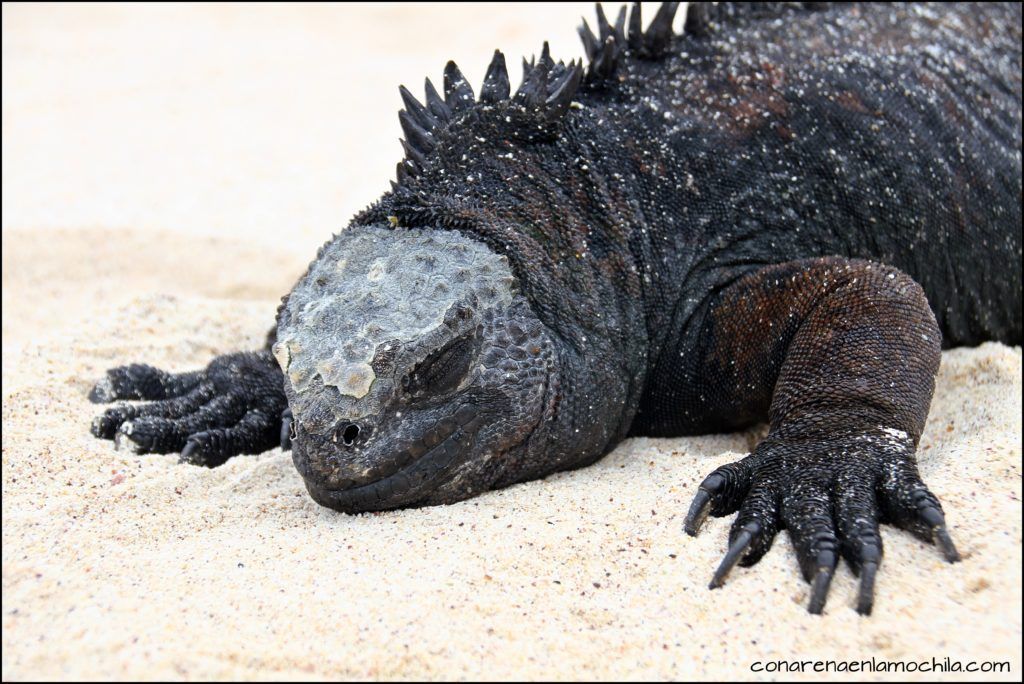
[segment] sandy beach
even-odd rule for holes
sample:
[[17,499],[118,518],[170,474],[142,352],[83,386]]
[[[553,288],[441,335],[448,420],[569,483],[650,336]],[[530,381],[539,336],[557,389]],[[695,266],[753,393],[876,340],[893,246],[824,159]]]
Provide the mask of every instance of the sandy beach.
[[[1021,679],[1021,349],[994,344],[945,352],[919,457],[923,478],[942,500],[964,563],[947,565],[937,550],[894,528],[883,528],[885,555],[872,618],[854,612],[856,580],[844,564],[837,573],[824,617],[806,614],[808,592],[784,532],[758,567],[736,570],[723,590],[707,590],[732,520],[711,519],[698,539],[684,536],[681,524],[696,486],[712,468],[743,456],[759,432],[676,439],[630,439],[595,466],[498,491],[452,506],[350,516],[319,507],[310,499],[286,452],[238,457],[214,471],[178,464],[176,455],[136,457],[88,434],[97,408],[85,398],[93,382],[110,366],[141,360],[173,371],[203,367],[214,355],[261,345],[279,300],[325,240],[385,189],[400,158],[397,84],[419,91],[425,74],[438,83],[445,60],[455,58],[477,85],[495,46],[515,64],[549,38],[555,57],[581,57],[574,29],[591,4],[549,6],[75,6],[3,5],[2,679],[652,678]],[[1000,673],[765,674],[778,661],[935,661],[1007,661],[1011,670]]]

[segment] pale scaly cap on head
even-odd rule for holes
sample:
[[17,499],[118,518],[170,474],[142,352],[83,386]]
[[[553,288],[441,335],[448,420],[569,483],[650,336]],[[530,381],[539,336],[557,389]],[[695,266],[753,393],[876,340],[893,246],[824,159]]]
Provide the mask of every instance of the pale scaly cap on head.
[[[356,227],[340,234],[326,246],[323,254],[291,293],[273,351],[297,396],[317,387],[336,387],[346,405],[338,408],[351,416],[356,404],[380,404],[369,395],[378,379],[372,365],[376,354],[429,338],[444,324],[446,313],[459,304],[478,310],[510,304],[514,280],[505,257],[456,232],[368,227]],[[357,413],[372,412],[380,406],[363,405]]]

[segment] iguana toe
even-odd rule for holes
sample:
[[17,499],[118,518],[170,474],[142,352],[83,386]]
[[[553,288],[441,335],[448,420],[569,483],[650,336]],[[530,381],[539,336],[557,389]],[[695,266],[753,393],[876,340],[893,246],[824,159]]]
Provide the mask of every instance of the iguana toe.
[[146,364],[133,364],[109,369],[106,374],[91,390],[88,397],[93,403],[106,403],[117,400],[163,400],[183,395],[197,386],[203,377],[197,372],[171,374]]

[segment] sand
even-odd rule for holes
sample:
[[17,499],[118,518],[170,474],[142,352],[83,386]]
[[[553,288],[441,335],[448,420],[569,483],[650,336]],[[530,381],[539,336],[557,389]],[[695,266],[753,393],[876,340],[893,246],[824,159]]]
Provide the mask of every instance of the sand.
[[178,464],[174,456],[132,456],[89,436],[88,387],[109,366],[141,359],[176,371],[203,366],[214,354],[259,345],[278,302],[320,243],[383,189],[399,156],[396,83],[417,84],[454,55],[477,84],[495,44],[516,60],[550,37],[556,55],[579,56],[572,31],[587,6],[516,7],[61,7],[3,5],[3,679],[34,678],[760,678],[751,665],[786,660],[1007,661],[1012,669],[994,678],[1021,679],[1021,350],[994,344],[945,352],[920,456],[922,475],[943,501],[964,562],[950,567],[932,548],[891,527],[883,530],[886,553],[874,617],[855,614],[855,580],[845,566],[838,571],[825,616],[812,618],[804,610],[808,594],[784,533],[757,568],[737,570],[720,592],[705,587],[724,547],[729,519],[712,519],[696,540],[680,531],[688,501],[705,473],[744,454],[758,433],[628,441],[595,466],[491,493],[451,506],[350,517],[320,507],[309,499],[288,455],[276,450],[208,470]]

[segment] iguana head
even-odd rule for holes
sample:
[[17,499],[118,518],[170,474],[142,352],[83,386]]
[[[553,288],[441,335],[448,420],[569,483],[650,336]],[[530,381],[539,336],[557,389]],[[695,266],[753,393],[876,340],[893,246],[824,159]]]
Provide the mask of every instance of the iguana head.
[[457,501],[488,488],[505,473],[544,417],[554,365],[551,339],[520,293],[505,257],[456,232],[355,226],[328,243],[282,307],[274,352],[283,370],[290,410],[293,459],[313,498],[323,505],[350,512]]

